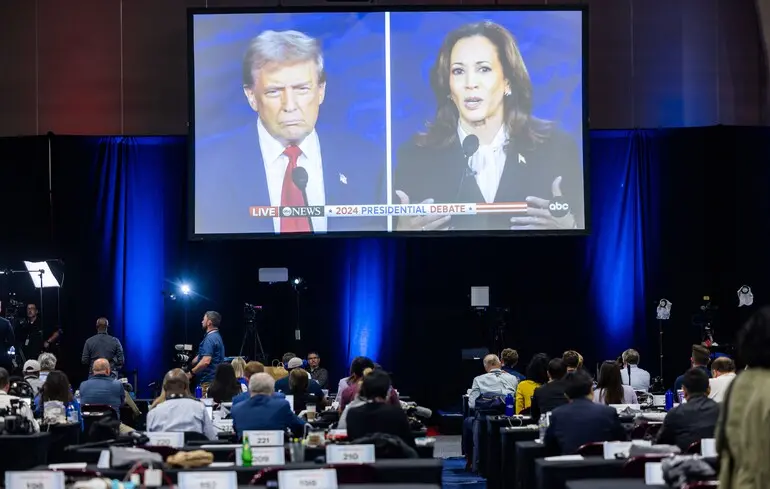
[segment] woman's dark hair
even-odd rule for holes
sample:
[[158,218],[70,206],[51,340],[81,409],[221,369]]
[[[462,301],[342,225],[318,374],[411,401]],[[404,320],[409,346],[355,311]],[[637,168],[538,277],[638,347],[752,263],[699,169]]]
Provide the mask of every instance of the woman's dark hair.
[[751,368],[766,368],[770,369],[770,306],[765,306],[751,316],[739,332],[737,344],[739,357],[745,364]]
[[307,372],[301,368],[296,368],[291,370],[289,374],[289,387],[292,394],[295,395],[302,394],[308,391],[308,387],[309,381]]
[[378,398],[385,399],[387,398],[391,385],[390,376],[382,370],[374,370],[364,377],[360,392],[360,396],[368,400],[373,400]]
[[70,384],[67,376],[63,371],[53,370],[48,375],[41,389],[41,399],[43,402],[52,401],[59,401],[65,403],[71,402],[73,398],[70,388]]
[[232,398],[242,392],[241,385],[235,376],[234,368],[228,363],[222,363],[216,366],[215,378],[208,389],[207,396],[214,399],[217,403],[232,401]]
[[355,380],[360,379],[363,375],[365,369],[370,368],[374,369],[375,367],[374,363],[369,357],[360,356],[353,359],[350,370],[350,379]]
[[616,362],[612,361],[604,361],[600,368],[597,385],[597,388],[602,390],[604,397],[604,403],[608,405],[613,404],[622,404],[624,396],[620,369]]
[[549,356],[543,353],[540,353],[533,356],[528,365],[526,371],[526,378],[539,384],[546,384],[549,380],[548,376]]
[[427,133],[420,135],[417,143],[422,146],[434,146],[445,147],[458,141],[457,124],[459,112],[455,104],[450,98],[451,52],[459,40],[479,36],[486,38],[496,47],[499,60],[503,68],[503,74],[510,87],[511,95],[504,97],[504,123],[511,138],[523,137],[522,141],[537,142],[542,141],[549,126],[546,122],[533,118],[531,113],[533,104],[532,85],[528,72],[514,36],[504,26],[488,21],[482,21],[461,26],[448,34],[444,40],[430,75],[430,82],[436,101],[437,109],[434,121],[429,125]]

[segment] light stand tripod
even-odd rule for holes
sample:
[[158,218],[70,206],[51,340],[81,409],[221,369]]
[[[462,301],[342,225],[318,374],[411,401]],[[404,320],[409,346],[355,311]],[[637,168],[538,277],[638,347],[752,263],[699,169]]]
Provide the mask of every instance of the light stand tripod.
[[244,307],[244,335],[239,353],[239,357],[243,357],[243,353],[248,339],[250,335],[252,336],[253,346],[251,359],[259,361],[266,365],[268,360],[259,334],[257,322],[257,312],[262,310],[262,306],[256,306],[246,303]]
[[670,319],[670,312],[672,303],[666,299],[661,299],[658,303],[656,311],[656,316],[658,321],[659,331],[659,347],[660,375],[661,383],[663,380],[663,360],[664,356],[663,349],[663,322]]
[[301,294],[302,290],[306,289],[305,281],[301,278],[297,277],[298,278],[293,279],[291,283],[295,293],[296,299],[296,313],[295,338],[296,342],[301,340]]

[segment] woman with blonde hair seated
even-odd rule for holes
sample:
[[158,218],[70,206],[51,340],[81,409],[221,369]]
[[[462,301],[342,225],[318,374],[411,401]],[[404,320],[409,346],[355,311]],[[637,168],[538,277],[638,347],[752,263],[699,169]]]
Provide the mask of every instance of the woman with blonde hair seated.
[[245,375],[246,361],[241,357],[236,357],[232,360],[231,365],[235,372],[235,376],[241,385],[242,392],[246,392],[248,389],[248,380]]

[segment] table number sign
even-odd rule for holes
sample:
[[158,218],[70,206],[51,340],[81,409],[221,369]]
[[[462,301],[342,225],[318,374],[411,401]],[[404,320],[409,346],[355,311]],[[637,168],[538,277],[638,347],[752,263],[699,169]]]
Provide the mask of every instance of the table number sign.
[[[285,465],[285,451],[283,446],[279,446],[275,447],[256,447],[252,448],[252,466],[280,466]],[[235,451],[235,460],[237,466],[242,466],[242,447],[238,447]]]
[[166,446],[174,448],[180,448],[184,447],[184,432],[148,432],[144,434],[149,438],[149,445],[154,446]]
[[248,440],[251,447],[268,446],[284,446],[284,431],[244,431],[243,434],[248,436]]
[[180,472],[178,475],[178,489],[237,489],[237,478],[236,473],[231,471],[227,472],[209,471],[199,471],[195,472]]
[[375,462],[375,446],[370,444],[364,445],[340,445],[332,444],[326,446],[326,462],[329,464],[366,464]]
[[8,471],[5,475],[5,487],[17,489],[64,489],[65,485],[64,472],[44,471]]
[[330,469],[315,469],[313,470],[283,470],[278,473],[278,485],[279,489],[338,489],[336,470]]

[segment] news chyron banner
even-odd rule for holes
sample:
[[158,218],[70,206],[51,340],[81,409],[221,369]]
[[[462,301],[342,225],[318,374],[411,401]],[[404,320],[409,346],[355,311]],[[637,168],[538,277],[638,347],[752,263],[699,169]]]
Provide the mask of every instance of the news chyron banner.
[[472,215],[491,213],[527,213],[527,202],[514,202],[512,203],[496,203],[488,204],[466,203],[436,204],[380,205],[337,205],[315,206],[252,206],[249,210],[250,216],[256,218],[278,218],[303,217],[307,218],[322,217],[332,218],[400,216],[408,217],[423,216]]

